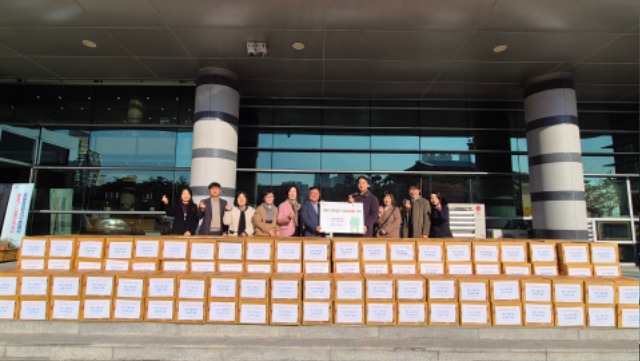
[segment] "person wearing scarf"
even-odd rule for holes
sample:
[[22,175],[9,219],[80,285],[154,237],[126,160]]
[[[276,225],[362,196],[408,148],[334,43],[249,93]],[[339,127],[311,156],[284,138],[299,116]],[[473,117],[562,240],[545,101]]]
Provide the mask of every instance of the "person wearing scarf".
[[273,203],[275,198],[273,191],[267,190],[263,196],[263,203],[257,208],[253,217],[253,223],[255,230],[255,236],[268,237],[281,237],[280,228],[277,223],[278,209]]
[[297,200],[298,196],[298,190],[295,185],[291,185],[288,189],[287,194],[287,199],[278,206],[278,223],[280,227],[280,233],[282,237],[298,236],[298,226],[299,224],[298,219],[301,206]]
[[249,237],[254,235],[254,229],[252,220],[255,213],[255,209],[247,204],[248,200],[246,193],[241,191],[236,194],[234,202],[234,208],[229,211],[225,211],[223,222],[224,224],[229,226],[229,231],[228,236],[233,237]]

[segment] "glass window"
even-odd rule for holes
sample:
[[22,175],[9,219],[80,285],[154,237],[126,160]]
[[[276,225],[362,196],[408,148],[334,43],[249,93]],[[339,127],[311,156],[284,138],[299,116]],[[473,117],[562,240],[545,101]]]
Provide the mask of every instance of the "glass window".
[[274,147],[280,149],[320,149],[321,143],[321,136],[317,134],[307,134],[294,131],[283,133],[275,133],[273,136]]
[[102,166],[140,166],[173,167],[176,163],[176,133],[168,131],[142,130],[101,130],[92,132],[89,146]]
[[402,135],[388,134],[384,135],[371,135],[371,149],[394,150],[419,150],[420,144],[420,140],[419,136],[415,135]]
[[34,160],[34,155],[36,140],[38,137],[38,131],[25,128],[16,128],[8,126],[0,126],[0,158],[2,158],[23,163],[32,164]]
[[370,123],[370,111],[367,109],[362,110],[354,109],[325,109],[323,112],[323,124],[326,126],[336,126],[343,127],[347,125],[351,127],[368,127]]
[[611,177],[607,178],[585,178],[585,194],[587,207],[588,217],[598,218],[601,217],[628,217],[630,214],[629,210],[626,184],[626,180],[622,178],[616,178]]
[[527,140],[525,137],[512,137],[511,140],[511,151],[518,152],[525,152],[528,150],[527,145],[528,145]]
[[598,135],[600,136],[586,137],[582,136],[581,142],[582,152],[605,153],[613,153],[613,143],[611,135]]
[[248,150],[240,150],[238,155],[238,159],[237,168],[247,168],[252,169],[256,168],[261,169],[272,169],[272,153],[268,152]]
[[473,137],[466,135],[460,135],[460,132],[452,133],[453,132],[424,131],[420,140],[420,150],[433,150],[458,151],[462,150],[465,151],[475,148]]
[[414,127],[418,126],[419,120],[418,111],[402,110],[373,110],[371,113],[372,126],[377,127]]
[[512,167],[512,171],[515,173],[522,173],[529,174],[528,156],[524,155],[512,155],[511,158]]
[[370,170],[370,154],[350,153],[322,153],[322,169],[325,170]]
[[273,152],[273,169],[303,170],[315,170],[320,169],[320,153],[294,152]]
[[469,126],[468,114],[466,111],[446,110],[427,110],[419,112],[419,118],[420,126],[425,127],[461,128],[468,128]]
[[273,111],[273,121],[274,125],[285,125],[320,126],[322,123],[322,114],[321,110],[311,110],[297,109],[293,110],[285,109],[278,109]]
[[[180,95],[180,88],[172,87],[128,87],[97,87],[94,105],[94,122],[99,124],[103,123],[108,124],[118,123],[125,124],[178,124],[178,114],[181,110]],[[186,123],[186,119],[181,119],[181,123]]]
[[371,156],[372,170],[379,171],[403,171],[408,170],[415,166],[419,159],[419,154],[386,154],[372,153]]
[[176,156],[176,167],[190,167],[191,165],[193,145],[193,132],[189,131],[185,132],[177,131]]
[[475,171],[476,167],[476,155],[469,153],[437,152],[426,152],[420,155],[420,162],[415,164],[410,170],[417,171],[425,171],[429,170],[438,171],[450,170],[455,171],[462,171],[466,170],[471,171]]
[[322,149],[337,149],[360,150],[370,150],[370,139],[369,132],[356,131],[348,132],[325,132],[322,138]]
[[67,234],[108,235],[154,235],[169,234],[171,229],[171,223],[167,216],[156,214],[71,214],[49,213],[34,213],[29,216],[28,225],[29,229],[27,234],[32,235]]

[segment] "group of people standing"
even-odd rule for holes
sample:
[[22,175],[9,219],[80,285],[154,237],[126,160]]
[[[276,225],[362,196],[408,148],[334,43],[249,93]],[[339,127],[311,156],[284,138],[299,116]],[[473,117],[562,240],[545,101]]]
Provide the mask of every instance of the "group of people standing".
[[[320,225],[321,191],[316,187],[310,188],[307,200],[300,205],[298,188],[293,184],[287,188],[287,199],[277,206],[274,204],[275,196],[272,191],[264,192],[261,204],[255,208],[248,205],[248,197],[244,191],[237,192],[233,207],[220,197],[221,187],[219,183],[213,181],[209,186],[210,197],[200,202],[198,206],[193,202],[191,189],[187,187],[180,190],[181,204],[174,206],[170,205],[167,196],[161,197],[167,215],[174,217],[171,233],[186,236],[198,234],[203,235],[242,237],[256,236],[277,238],[294,236],[319,237],[324,235]],[[369,189],[370,180],[362,175],[357,180],[357,192],[348,196],[347,202],[358,202],[363,204],[364,226],[363,236],[368,237],[395,238],[433,238],[452,237],[449,225],[449,214],[447,205],[438,192],[431,192],[428,200],[421,197],[419,184],[409,184],[408,191],[409,199],[403,200],[402,205],[397,205],[392,192],[384,192],[381,205],[376,197]]]

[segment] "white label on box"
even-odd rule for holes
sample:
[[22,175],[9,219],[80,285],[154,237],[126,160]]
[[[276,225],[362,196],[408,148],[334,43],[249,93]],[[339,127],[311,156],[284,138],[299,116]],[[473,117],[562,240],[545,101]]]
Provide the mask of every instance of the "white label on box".
[[147,311],[146,320],[173,320],[173,315],[174,301],[166,300],[149,300],[147,304]]
[[529,266],[506,266],[505,268],[505,272],[503,272],[507,275],[530,275],[531,271]]
[[181,279],[179,282],[179,294],[178,298],[187,299],[201,299],[205,298],[205,294],[206,290],[205,281],[203,280]]
[[364,263],[363,266],[365,275],[366,274],[385,274],[385,275],[389,273],[388,264],[386,263]]
[[303,321],[310,322],[330,322],[330,302],[304,302],[303,311]]
[[79,248],[77,257],[80,258],[98,258],[98,259],[102,257],[102,248],[105,243],[98,241],[80,241],[79,244]]
[[41,258],[45,257],[46,247],[46,240],[26,239],[22,241],[21,248],[21,257],[41,257]]
[[245,266],[247,266],[247,273],[269,273],[269,274],[273,272],[271,263],[261,264],[249,263]]
[[17,276],[11,276],[7,277],[0,277],[0,296],[16,296],[17,286]]
[[443,246],[439,244],[435,245],[429,244],[418,244],[418,261],[425,262],[443,262],[442,253],[442,248]]
[[425,295],[425,283],[421,281],[407,280],[397,279],[397,299],[402,300],[420,300],[424,299]]
[[455,296],[455,282],[452,280],[429,280],[428,290],[430,299],[453,299]]
[[524,305],[525,309],[525,323],[546,324],[551,324],[552,320],[552,304],[535,304],[527,303]]
[[577,263],[588,263],[587,245],[582,246],[564,246],[564,264]]
[[69,259],[49,259],[47,263],[47,269],[52,270],[70,270],[71,268],[71,260]]
[[336,299],[341,300],[360,300],[363,298],[362,285],[362,281],[351,281],[335,280],[337,290]]
[[209,302],[209,321],[214,322],[236,322],[236,302]]
[[448,245],[445,243],[447,254],[447,262],[467,262],[471,261],[470,243],[466,245],[455,245],[457,244]]
[[110,319],[111,299],[84,299],[83,316],[84,319]]
[[368,302],[366,306],[367,308],[367,322],[392,323],[394,320],[394,308],[392,303],[372,303]]
[[162,261],[162,269],[166,271],[175,271],[186,272],[188,268],[187,265],[188,265],[187,261]]
[[236,291],[237,279],[218,278],[211,278],[210,281],[210,293],[209,297],[216,298],[236,298],[237,289]]
[[614,304],[614,287],[607,285],[588,285],[587,301],[585,302],[592,304]]
[[52,319],[56,319],[77,320],[79,317],[80,304],[80,300],[63,300],[57,299],[53,304]]
[[618,285],[619,300],[618,304],[633,304],[638,305],[640,302],[640,288],[638,285],[632,286],[628,286]]
[[23,276],[21,284],[21,296],[47,296],[48,286],[48,277],[41,277],[37,276],[35,277],[31,277]]
[[272,261],[272,255],[271,251],[272,245],[271,243],[264,243],[248,242],[247,247],[246,260],[253,261]]
[[360,263],[358,262],[338,262],[336,263],[335,264],[335,273],[360,274]]
[[336,309],[336,317],[335,324],[346,323],[363,323],[363,304],[344,304],[338,303],[335,305]]
[[185,259],[187,252],[187,241],[165,241],[163,245],[163,259]]
[[52,291],[52,296],[79,296],[80,288],[79,289],[80,281],[80,277],[53,277]]
[[141,313],[141,300],[130,300],[116,299],[114,307],[114,319],[140,319],[142,314]]
[[328,261],[328,245],[324,244],[304,244],[304,255],[303,260],[308,261]]
[[506,281],[495,281],[493,284],[494,300],[499,301],[509,301],[513,300],[518,301],[520,300],[520,290],[519,281],[515,280],[510,280]]
[[524,245],[501,245],[502,257],[502,262],[526,262],[526,254]]
[[412,244],[390,244],[390,257],[391,261],[415,261],[415,246]]
[[144,280],[142,279],[137,279],[119,278],[117,288],[117,293],[116,297],[129,298],[141,298],[143,294]]
[[120,259],[130,259],[132,254],[133,244],[132,242],[110,242],[108,248],[108,254],[107,258]]
[[298,323],[299,317],[299,304],[292,304],[272,303],[271,308],[271,323],[286,323],[290,324],[294,323]]
[[330,262],[327,261],[323,262],[305,262],[305,273],[316,274],[328,274],[329,272],[329,263]]
[[474,257],[476,262],[499,262],[499,250],[497,245],[476,245],[474,248],[475,254],[474,252]]
[[331,291],[331,282],[328,280],[317,281],[305,280],[305,293],[304,295],[305,299],[328,300],[330,299]]
[[525,285],[525,302],[552,302],[551,295],[551,285],[548,283],[535,283],[527,282]]
[[218,271],[221,272],[229,272],[233,273],[242,272],[243,270],[243,263],[234,262],[232,263],[223,263],[219,262],[218,265]]
[[207,272],[211,273],[215,272],[215,262],[213,261],[192,261],[190,266],[191,270],[191,272]]
[[367,280],[367,299],[393,299],[393,280]]
[[621,276],[620,271],[620,267],[617,265],[604,266],[602,265],[594,265],[594,272],[595,276],[613,277],[617,277]]
[[455,323],[457,318],[456,319],[457,309],[457,303],[447,304],[442,304],[432,303],[430,306],[430,319],[432,323]]
[[482,282],[474,282],[460,281],[460,301],[487,301],[487,284]]
[[295,280],[272,280],[271,284],[272,286],[272,290],[271,299],[299,299],[299,282]]
[[584,313],[584,308],[580,307],[556,307],[556,322],[557,326],[563,326],[567,327],[576,326],[585,326]]
[[148,297],[175,297],[175,280],[171,278],[156,278],[150,277],[148,283]]
[[276,245],[277,253],[276,260],[287,260],[300,261],[302,260],[301,256],[302,252],[302,242],[277,242],[277,247]]
[[566,303],[582,303],[582,286],[579,284],[568,284],[556,283],[554,287],[555,302]]
[[494,320],[494,324],[502,326],[515,325],[522,325],[521,314],[521,307],[517,306],[495,306]]
[[425,304],[419,303],[398,303],[398,323],[426,323]]
[[77,269],[80,270],[101,270],[102,268],[102,262],[98,261],[94,262],[90,261],[80,261],[82,262],[78,262]]
[[534,244],[530,244],[531,250],[531,255],[532,257],[531,262],[556,262],[555,253],[555,245],[550,244],[546,245]]
[[137,240],[135,243],[135,258],[157,258],[159,254],[159,240]]
[[112,296],[113,290],[113,277],[105,277],[91,276],[86,278],[85,286],[85,296]]
[[278,262],[277,264],[277,268],[276,272],[281,273],[301,273],[302,269],[301,263],[299,262]]
[[499,264],[476,264],[475,266],[477,275],[490,275],[501,274]]
[[43,300],[35,300],[29,301],[25,300],[21,300],[20,315],[19,320],[46,320],[47,301]]
[[0,299],[0,319],[14,319],[15,317],[15,310],[16,302],[18,302],[14,299],[4,300]]
[[444,264],[442,263],[420,263],[420,274],[444,274]]
[[262,299],[266,298],[266,286],[267,282],[263,279],[242,279],[240,285],[240,298],[249,298]]
[[558,267],[556,266],[534,266],[534,273],[535,275],[544,276],[557,276],[558,274]]
[[608,307],[604,308],[598,307],[588,307],[588,318],[590,327],[616,327],[616,322],[615,307]]
[[592,276],[592,272],[591,267],[587,266],[588,267],[568,267],[568,274],[569,276],[580,277],[590,277]]
[[66,240],[62,239],[58,240],[53,239],[50,240],[49,253],[49,257],[54,258],[71,258],[73,255],[73,250],[74,240]]
[[240,324],[267,324],[267,306],[263,304],[242,304],[240,310]]
[[239,242],[218,242],[218,260],[242,260],[242,250],[243,244]]
[[204,302],[182,301],[178,301],[178,305],[177,320],[182,321],[204,321]]
[[334,242],[334,247],[335,251],[334,258],[336,260],[358,260],[358,242]]
[[621,309],[621,323],[618,327],[629,328],[638,328],[640,324],[640,309]]
[[391,264],[392,270],[392,274],[416,274],[416,264],[401,264],[393,263]]
[[596,246],[592,245],[591,248],[592,264],[606,264],[617,263],[618,261],[616,257],[616,250],[614,247],[604,246]]
[[486,305],[465,304],[461,304],[461,322],[467,324],[488,324],[488,306]]
[[196,242],[191,244],[191,248],[190,257],[191,260],[200,260],[213,261],[215,256],[215,243],[204,243]]
[[386,243],[364,243],[363,248],[362,261],[387,261],[387,252]]
[[469,275],[473,274],[472,265],[470,264],[448,264],[447,266],[448,270],[448,274],[455,275]]
[[105,259],[105,270],[110,271],[124,271],[129,270],[129,260]]
[[45,269],[45,263],[44,259],[21,259],[19,263],[20,263],[20,269],[25,270],[41,270]]

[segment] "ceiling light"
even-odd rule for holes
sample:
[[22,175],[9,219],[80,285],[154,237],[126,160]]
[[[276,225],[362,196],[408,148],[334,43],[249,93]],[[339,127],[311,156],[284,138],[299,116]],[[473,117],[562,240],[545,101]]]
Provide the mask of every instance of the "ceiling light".
[[500,53],[506,51],[508,48],[508,46],[504,44],[500,44],[502,45],[498,45],[493,48],[493,52],[496,53]]
[[82,44],[87,47],[92,48],[96,48],[97,46],[97,45],[94,41],[88,40],[84,39],[86,40],[82,40]]
[[304,49],[305,47],[304,43],[300,42],[294,42],[292,45],[293,49],[297,50],[299,51]]

